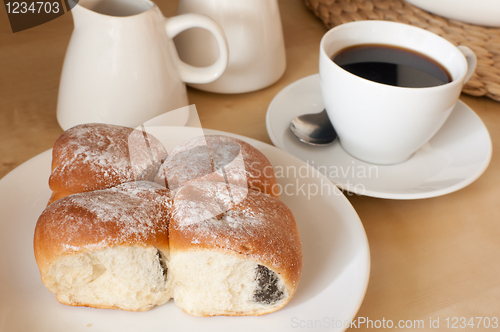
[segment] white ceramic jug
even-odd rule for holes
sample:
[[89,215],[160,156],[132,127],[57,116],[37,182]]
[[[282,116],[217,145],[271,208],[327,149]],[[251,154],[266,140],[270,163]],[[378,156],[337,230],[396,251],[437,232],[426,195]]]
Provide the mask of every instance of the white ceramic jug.
[[[188,105],[185,82],[196,83],[206,83],[217,79],[225,70],[228,60],[227,42],[220,26],[207,16],[191,14],[165,18],[157,6],[149,0],[81,0],[72,10],[75,27],[66,54],[60,83],[57,114],[58,122],[64,130],[78,124],[93,122],[107,123],[135,127],[148,120],[169,111]],[[214,63],[203,68],[193,67],[179,60],[172,38],[182,31],[195,27],[199,27],[208,30],[215,38],[219,56]],[[183,123],[168,123],[172,125],[183,125]]]
[[[241,93],[257,90],[269,86],[278,80],[284,73],[286,66],[286,60],[284,40],[278,4],[276,0],[179,0],[177,14],[196,13],[208,15],[216,21],[223,29],[226,35],[229,46],[229,66],[220,78],[209,84],[189,84],[194,87],[206,91],[222,93]],[[193,65],[203,66],[213,63],[217,57],[218,53],[215,40],[205,31],[198,29],[192,29],[181,34],[174,40],[181,59]]]

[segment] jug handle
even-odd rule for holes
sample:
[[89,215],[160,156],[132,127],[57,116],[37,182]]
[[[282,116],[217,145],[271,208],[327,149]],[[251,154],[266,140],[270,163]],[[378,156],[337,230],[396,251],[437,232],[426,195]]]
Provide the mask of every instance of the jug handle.
[[209,17],[204,15],[191,13],[176,16],[166,19],[165,26],[168,37],[172,39],[181,32],[188,29],[197,27],[205,29],[212,33],[217,42],[219,52],[219,56],[215,62],[211,65],[206,67],[198,67],[192,66],[180,60],[177,55],[179,73],[182,80],[187,83],[196,83],[203,84],[212,82],[221,76],[227,67],[229,54],[227,41],[224,33],[221,27],[213,20]]

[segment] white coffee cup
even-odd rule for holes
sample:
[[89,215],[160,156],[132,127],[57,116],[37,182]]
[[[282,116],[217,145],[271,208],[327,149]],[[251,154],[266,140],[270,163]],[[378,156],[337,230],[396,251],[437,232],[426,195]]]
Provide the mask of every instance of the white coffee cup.
[[[457,102],[463,86],[473,73],[476,66],[476,57],[471,50],[463,46],[456,47],[444,39],[426,30],[405,24],[383,21],[357,21],[337,26],[330,30],[323,36],[320,46],[319,70],[321,81],[321,89],[327,113],[338,134],[341,145],[346,152],[363,161],[378,164],[395,164],[403,162],[426,143],[444,124]],[[451,82],[438,86],[419,88],[411,88],[387,85],[368,80],[355,75],[343,69],[331,60],[332,56],[349,47],[364,44],[376,44],[400,47],[420,53],[434,60],[443,66],[451,76]]]

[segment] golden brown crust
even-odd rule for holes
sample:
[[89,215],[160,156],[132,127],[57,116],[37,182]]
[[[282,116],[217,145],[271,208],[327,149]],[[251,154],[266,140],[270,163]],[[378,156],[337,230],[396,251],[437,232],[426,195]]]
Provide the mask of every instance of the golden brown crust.
[[70,195],[59,200],[48,206],[39,217],[35,230],[34,239],[34,253],[42,278],[47,270],[59,257],[84,251],[93,251],[117,245],[132,245],[153,246],[161,251],[168,252],[168,225],[170,218],[172,201],[169,190],[155,183],[143,181],[123,184],[114,188]]
[[54,201],[70,194],[108,188],[124,183],[139,180],[153,180],[158,168],[166,157],[167,153],[162,144],[151,135],[147,135],[147,139],[142,131],[126,127],[106,124],[82,124],[69,129],[58,138],[54,145],[52,155],[52,171],[49,181],[49,186],[53,192],[49,204]]
[[292,213],[284,203],[275,198],[253,190],[246,190],[240,187],[228,187],[222,183],[196,182],[182,188],[175,194],[170,230],[170,247],[172,252],[204,249],[221,251],[242,256],[265,266],[278,273],[287,287],[291,298],[297,287],[302,269],[302,255],[301,244],[298,229]]
[[[167,153],[160,142],[150,136],[145,144],[143,132],[124,127],[96,124],[76,126],[65,132],[54,145],[52,171],[49,184],[53,192],[49,205],[39,218],[35,229],[34,242],[35,257],[43,280],[51,265],[63,256],[99,250],[115,246],[153,246],[166,255],[169,251],[198,250],[212,250],[250,260],[277,273],[287,292],[286,298],[270,308],[255,312],[228,312],[222,315],[234,316],[245,315],[260,315],[275,311],[286,305],[296,291],[302,270],[302,250],[298,231],[293,215],[286,205],[278,200],[279,190],[272,165],[262,153],[246,142],[226,136],[207,136],[193,139],[176,147],[163,165],[156,180],[153,176]],[[107,305],[72,302],[56,294],[57,299],[64,304],[98,308],[119,309],[111,304]],[[175,199],[164,184],[176,189]]]
[[208,135],[194,138],[177,146],[167,158],[158,171],[155,181],[161,184],[165,184],[172,190],[193,181],[227,182],[232,185],[241,185],[265,193],[279,199],[279,190],[273,168],[270,162],[261,152],[251,145],[239,139],[220,135]]

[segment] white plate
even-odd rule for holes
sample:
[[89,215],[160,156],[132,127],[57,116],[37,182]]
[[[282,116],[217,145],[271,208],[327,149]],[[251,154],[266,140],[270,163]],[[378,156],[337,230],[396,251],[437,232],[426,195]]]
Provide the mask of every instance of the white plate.
[[474,24],[495,27],[500,27],[500,1],[496,0],[413,0],[405,0],[408,2],[424,10],[440,16]]
[[320,112],[324,107],[320,89],[319,75],[315,74],[301,79],[287,86],[275,96],[268,109],[266,119],[267,131],[274,145],[298,157],[324,174],[340,188],[357,194],[381,198],[398,199],[418,199],[439,196],[461,189],[476,180],[486,169],[491,159],[492,145],[489,134],[483,122],[467,105],[459,101],[446,123],[434,137],[407,161],[398,165],[384,166],[370,164],[359,160],[346,153],[337,141],[327,147],[312,147],[298,141],[288,128],[290,121],[299,114]]
[[[287,190],[288,194],[283,194],[282,199],[292,210],[297,221],[303,246],[304,262],[303,273],[296,295],[288,305],[275,313],[258,317],[214,317],[202,318],[189,316],[176,307],[173,301],[143,313],[66,306],[58,303],[53,294],[49,293],[42,284],[33,253],[32,241],[34,228],[38,218],[51,194],[47,184],[50,172],[51,152],[47,151],[31,159],[0,180],[0,331],[74,332],[81,331],[145,331],[232,331],[295,331],[312,323],[328,331],[344,331],[346,323],[354,317],[364,297],[369,277],[369,250],[366,235],[360,220],[352,206],[342,193],[327,179],[320,176],[300,160],[274,147],[252,139],[221,132],[205,130],[206,134],[226,134],[245,140],[259,149],[266,155],[277,170],[287,169],[291,172],[286,177],[286,171],[278,175],[279,185]],[[199,129],[180,127],[153,127],[148,130],[161,140],[169,152],[177,144],[200,133]],[[323,188],[323,195],[312,195],[307,198],[307,190],[314,187]],[[299,169],[308,174],[301,178],[293,177],[292,168]]]

